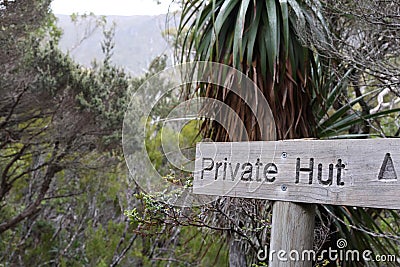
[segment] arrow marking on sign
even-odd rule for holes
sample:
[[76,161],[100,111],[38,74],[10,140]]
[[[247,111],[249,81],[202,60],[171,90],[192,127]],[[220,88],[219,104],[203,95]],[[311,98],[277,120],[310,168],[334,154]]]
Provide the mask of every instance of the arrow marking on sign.
[[379,175],[378,176],[378,180],[390,180],[397,179],[397,175],[394,166],[393,161],[391,157],[390,153],[386,153],[384,160],[380,169]]

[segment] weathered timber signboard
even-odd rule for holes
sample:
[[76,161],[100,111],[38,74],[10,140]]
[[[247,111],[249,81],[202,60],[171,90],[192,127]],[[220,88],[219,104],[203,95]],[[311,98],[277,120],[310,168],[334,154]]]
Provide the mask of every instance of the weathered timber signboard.
[[385,208],[400,209],[400,139],[366,139],[362,140],[296,140],[261,142],[198,143],[196,151],[196,157],[193,187],[193,193],[200,194],[252,198],[298,202]]

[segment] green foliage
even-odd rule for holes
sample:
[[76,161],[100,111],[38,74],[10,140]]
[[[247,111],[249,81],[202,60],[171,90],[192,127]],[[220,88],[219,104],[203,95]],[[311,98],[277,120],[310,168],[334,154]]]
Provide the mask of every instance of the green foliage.
[[88,226],[85,230],[85,241],[86,239],[85,253],[89,262],[90,266],[108,266],[107,263],[112,261],[113,254],[109,252],[114,250],[117,245],[119,241],[119,237],[123,234],[124,226],[123,224],[117,224],[109,221],[105,229],[101,224],[94,228],[91,226],[93,222],[89,221]]
[[[0,198],[0,228],[25,212],[33,204],[37,209],[0,233],[0,262],[10,266],[52,265],[67,266],[154,265],[155,261],[160,267],[168,264],[163,258],[170,257],[163,247],[176,248],[176,252],[173,256],[183,262],[197,262],[200,254],[185,254],[185,244],[169,243],[171,231],[180,231],[180,227],[173,227],[169,224],[158,225],[153,222],[165,222],[165,214],[172,210],[153,201],[149,195],[138,199],[132,197],[136,190],[129,182],[120,147],[120,130],[128,98],[141,84],[144,80],[166,67],[166,56],[161,56],[153,61],[144,77],[132,78],[121,69],[112,65],[113,30],[106,30],[103,45],[105,60],[99,63],[95,61],[91,68],[85,68],[75,63],[69,56],[64,54],[56,47],[61,32],[54,26],[54,17],[50,17],[36,31],[26,35],[21,45],[22,52],[18,58],[20,65],[15,63],[13,76],[5,84],[7,90],[14,98],[5,98],[11,101],[22,91],[23,101],[16,103],[17,109],[0,109],[1,136],[6,137],[1,145],[0,168],[10,165],[7,173],[5,192]],[[197,125],[190,123],[183,130],[185,136],[149,123],[147,142],[151,157],[157,167],[169,174],[169,166],[165,165],[160,142],[161,133],[167,138],[178,140],[183,147],[193,146]],[[154,111],[154,119],[166,115],[170,107],[178,103],[177,95],[169,94],[160,103],[159,108]],[[196,243],[196,253],[204,254],[203,237],[197,234],[187,242]],[[209,240],[209,251],[219,251],[218,244]],[[194,227],[176,238],[186,238],[186,234],[199,232]],[[123,210],[132,210],[129,214],[132,224],[126,220]],[[53,167],[55,171],[49,176],[45,176]],[[10,76],[0,75],[3,82]],[[7,102],[4,107],[12,106],[13,102]],[[43,195],[37,193],[45,187]],[[163,244],[156,240],[161,240],[168,243]]]
[[[130,189],[127,185],[127,174],[120,151],[120,129],[128,95],[140,79],[132,79],[121,69],[106,61],[91,68],[84,68],[72,61],[70,57],[60,52],[56,45],[61,32],[55,25],[54,16],[47,14],[49,1],[32,1],[27,4],[20,1],[13,1],[5,9],[1,9],[2,30],[1,41],[5,45],[1,50],[2,71],[0,77],[2,95],[0,109],[0,168],[2,172],[0,187],[0,263],[10,266],[39,266],[43,265],[80,266],[110,265],[120,257],[119,262],[124,263],[124,256],[131,255],[127,248],[135,236],[121,211],[131,205]],[[32,21],[38,20],[38,24],[31,25],[22,19],[30,13]],[[14,36],[19,39],[17,47],[7,36]],[[21,20],[17,27],[10,25],[17,17]],[[3,19],[9,19],[8,23],[3,24]],[[36,5],[43,5],[40,10]]]
[[92,114],[99,130],[108,136],[103,139],[105,147],[113,142],[119,142],[120,138],[120,131],[117,131],[122,123],[125,110],[127,105],[129,88],[132,86],[129,77],[123,70],[112,65],[107,61],[100,65],[97,64],[91,69],[84,68],[73,62],[68,55],[65,55],[51,43],[43,48],[38,44],[34,44],[35,49],[32,57],[28,59],[33,68],[39,69],[40,75],[32,86],[33,90],[46,90],[54,97],[63,93],[67,93],[74,97],[77,101],[78,106],[82,111]]
[[142,202],[143,206],[141,210],[136,209],[125,211],[125,215],[129,217],[132,225],[139,233],[145,237],[142,241],[142,249],[146,250],[152,248],[154,256],[150,259],[147,253],[140,254],[143,260],[144,266],[150,266],[152,261],[156,266],[168,266],[168,262],[173,262],[174,266],[186,266],[190,265],[201,266],[206,266],[215,265],[219,266],[227,264],[227,251],[225,247],[223,236],[217,234],[212,230],[203,229],[191,223],[189,217],[196,216],[197,211],[193,214],[187,214],[187,220],[181,221],[174,218],[174,214],[179,214],[184,211],[179,208],[171,207],[165,204],[155,201],[153,197],[146,194],[141,193],[136,195],[136,198]]

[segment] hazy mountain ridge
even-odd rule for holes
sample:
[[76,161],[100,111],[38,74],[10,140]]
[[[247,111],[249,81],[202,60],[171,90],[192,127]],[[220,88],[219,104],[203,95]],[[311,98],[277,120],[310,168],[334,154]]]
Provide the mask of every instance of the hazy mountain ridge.
[[[172,50],[166,39],[162,36],[162,32],[167,28],[176,27],[170,20],[167,24],[167,15],[159,15],[157,16],[106,16],[108,28],[115,22],[116,26],[114,40],[115,44],[112,59],[115,64],[121,66],[130,71],[135,75],[142,74],[148,67],[151,61],[157,56],[163,54],[167,54],[170,59],[172,58]],[[90,66],[91,62],[95,59],[101,61],[104,57],[101,47],[101,43],[104,39],[103,33],[100,27],[95,28],[95,22],[93,18],[84,19],[74,23],[68,15],[56,15],[58,19],[58,25],[63,31],[63,35],[60,41],[60,47],[63,51],[68,52],[78,62],[86,66]],[[83,39],[86,34],[87,38]]]

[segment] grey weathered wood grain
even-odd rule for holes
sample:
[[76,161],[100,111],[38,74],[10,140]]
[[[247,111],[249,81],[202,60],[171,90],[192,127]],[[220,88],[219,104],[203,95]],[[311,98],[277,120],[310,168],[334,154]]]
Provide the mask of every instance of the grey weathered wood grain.
[[[385,208],[400,209],[400,181],[398,175],[400,175],[400,139],[369,139],[367,140],[298,140],[259,142],[201,143],[197,145],[193,192],[198,194],[219,195],[236,197],[253,198],[298,202]],[[312,183],[309,184],[309,173],[306,169],[310,167],[310,159],[314,160],[313,167]],[[318,167],[320,163],[322,168],[320,183],[318,180]],[[231,174],[235,172],[238,162],[237,177],[232,181]],[[296,165],[302,169],[297,168],[299,175],[298,183],[296,183]],[[326,185],[330,174],[332,178],[332,185]],[[215,180],[216,163],[220,164],[217,175]],[[269,163],[267,174],[263,176],[265,166]],[[241,180],[243,169],[248,171]],[[251,178],[249,173],[250,163],[252,167]],[[201,171],[203,166],[210,169]],[[336,180],[340,171],[340,181]],[[215,164],[211,170],[211,161]],[[271,164],[275,164],[277,171],[275,175],[275,167]],[[226,162],[226,171],[223,170]]]
[[314,230],[315,210],[315,205],[309,204],[305,204],[299,205],[295,203],[277,201],[273,205],[271,239],[269,253],[269,266],[274,267],[311,267],[315,255],[306,253],[305,252],[313,250],[313,242],[314,238],[313,234]]

